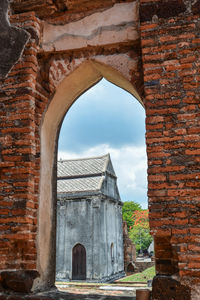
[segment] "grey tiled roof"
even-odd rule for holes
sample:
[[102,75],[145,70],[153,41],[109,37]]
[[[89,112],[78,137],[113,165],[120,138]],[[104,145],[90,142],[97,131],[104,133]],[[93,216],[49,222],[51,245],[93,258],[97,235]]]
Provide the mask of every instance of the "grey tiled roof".
[[60,193],[72,193],[90,191],[96,191],[100,189],[101,188],[102,176],[96,176],[94,177],[90,177],[82,178],[58,180],[57,185],[57,192]]
[[96,191],[100,190],[105,174],[105,170],[114,176],[116,175],[113,169],[112,165],[110,161],[110,155],[108,154],[103,156],[89,158],[68,160],[58,161],[57,164],[57,191],[60,195],[60,193],[77,193],[89,191]]
[[61,177],[69,177],[87,175],[91,175],[98,174],[104,172],[105,172],[109,158],[109,155],[103,155],[105,156],[98,157],[79,159],[68,160],[58,161],[57,167],[58,165],[58,178]]

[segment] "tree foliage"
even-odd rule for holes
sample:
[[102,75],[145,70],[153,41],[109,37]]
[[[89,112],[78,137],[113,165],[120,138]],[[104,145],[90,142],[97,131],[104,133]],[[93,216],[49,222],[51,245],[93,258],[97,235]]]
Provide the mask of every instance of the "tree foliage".
[[149,232],[149,230],[148,228],[144,228],[139,225],[137,225],[132,228],[129,233],[129,236],[133,243],[135,244],[137,253],[141,250],[143,251],[147,249],[150,245],[153,239]]
[[128,202],[124,202],[122,209],[123,220],[127,221],[127,225],[130,238],[135,245],[136,247],[136,251],[138,252],[142,250],[148,249],[153,239],[150,234],[149,231],[149,227],[148,210],[144,210],[142,209],[140,204],[136,202],[132,201],[126,201]]
[[135,211],[132,216],[132,218],[134,225],[130,228],[129,235],[130,238],[135,245],[136,247],[136,251],[138,252],[141,250],[147,250],[150,245],[153,239],[149,232],[149,227],[148,210],[142,210],[140,211]]
[[131,217],[134,223],[134,226],[138,226],[138,225],[142,227],[143,228],[144,228],[148,229],[149,227],[148,210],[143,210],[139,211],[134,211],[134,212]]
[[142,209],[140,204],[136,202],[132,201],[127,201],[123,203],[123,204],[122,210],[123,220],[127,222],[127,227],[129,232],[130,230],[130,229],[134,224],[134,219],[132,217],[134,212],[137,211],[141,211]]

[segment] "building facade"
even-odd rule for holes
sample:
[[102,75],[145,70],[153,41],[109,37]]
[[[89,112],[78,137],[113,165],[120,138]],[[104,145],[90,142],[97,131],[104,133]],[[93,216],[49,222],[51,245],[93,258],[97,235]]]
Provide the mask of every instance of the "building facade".
[[117,186],[117,179],[109,155],[99,157],[73,160],[58,161],[57,199],[57,229],[56,274],[57,280],[84,280],[98,282],[102,282],[109,281],[124,276],[124,262],[123,239],[122,214],[122,204]]

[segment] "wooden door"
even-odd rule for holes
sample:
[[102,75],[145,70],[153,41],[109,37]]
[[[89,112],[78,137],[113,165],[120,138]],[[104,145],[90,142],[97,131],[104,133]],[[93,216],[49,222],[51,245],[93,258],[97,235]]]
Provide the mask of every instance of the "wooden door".
[[80,244],[76,244],[78,245],[75,245],[72,251],[72,279],[75,280],[85,280],[86,278],[86,251],[84,246]]

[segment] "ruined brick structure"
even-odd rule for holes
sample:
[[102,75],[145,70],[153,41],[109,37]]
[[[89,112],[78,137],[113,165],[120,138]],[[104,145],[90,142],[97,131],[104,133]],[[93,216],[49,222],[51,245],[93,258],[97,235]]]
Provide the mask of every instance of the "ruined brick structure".
[[136,260],[136,250],[135,246],[132,242],[128,235],[127,221],[123,221],[123,232],[124,250],[124,268],[126,275],[130,275],[130,274],[134,273],[135,269],[135,265],[134,264]]
[[[142,0],[138,1],[122,0],[48,0],[15,0],[11,2],[10,21],[12,25],[22,29],[23,43],[17,47],[17,35],[12,35],[13,30],[6,18],[6,0],[2,0],[0,12],[1,39],[3,34],[4,41],[1,45],[1,52],[0,71],[1,78],[14,65],[7,77],[1,79],[0,102],[0,215],[0,238],[1,300],[11,299],[8,294],[22,293],[16,299],[38,299],[31,291],[35,293],[39,290],[48,290],[54,285],[55,271],[55,215],[56,171],[55,165],[59,130],[65,114],[78,96],[95,84],[103,77],[131,93],[144,105],[146,112],[146,138],[148,161],[148,191],[151,229],[155,242],[155,255],[157,275],[153,282],[153,299],[188,299],[199,299],[200,291],[200,229],[199,225],[200,197],[199,165],[200,143],[199,129],[200,115],[199,95],[200,91],[200,5],[198,0]],[[11,62],[11,48],[19,54]],[[53,296],[44,299],[59,299],[59,295]]]

